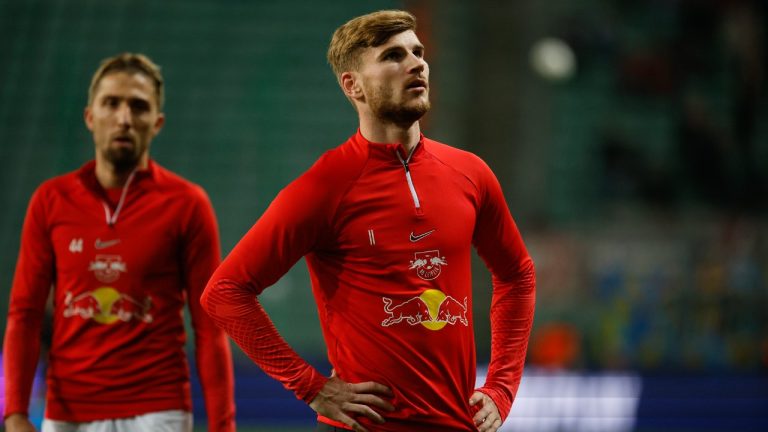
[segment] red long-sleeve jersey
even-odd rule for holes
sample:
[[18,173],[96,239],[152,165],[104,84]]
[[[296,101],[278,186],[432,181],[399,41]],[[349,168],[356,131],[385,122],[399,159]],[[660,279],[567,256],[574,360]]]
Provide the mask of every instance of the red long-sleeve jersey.
[[[481,390],[493,398],[503,418],[507,416],[520,380],[533,316],[535,282],[532,262],[508,209],[499,184],[488,166],[474,155],[422,137],[412,154],[406,157],[400,145],[370,143],[359,132],[338,148],[326,153],[306,173],[286,187],[215,272],[203,296],[203,306],[259,366],[306,402],[310,402],[328,379],[300,358],[281,338],[255,297],[283,276],[302,256],[307,260],[329,359],[337,375],[346,382],[377,381],[393,389],[394,413],[383,413],[387,423],[378,426],[365,418],[358,419],[372,431],[474,431],[469,398],[474,390],[476,363],[472,313],[471,248],[473,243],[494,277],[491,310],[492,352],[487,381]],[[342,426],[321,416],[319,421]]]
[[232,359],[225,333],[215,326],[197,301],[220,258],[218,230],[212,207],[203,189],[150,161],[148,169],[134,172],[114,204],[95,176],[95,164],[92,160],[80,169],[44,182],[32,196],[22,231],[20,250],[11,295],[4,345],[6,415],[27,412],[35,367],[40,353],[40,331],[50,290],[53,295],[53,342],[48,354],[46,418],[76,422],[128,417],[156,411],[174,409],[192,411],[188,364],[186,359],[183,308],[187,298],[195,335],[196,359],[205,399],[211,431],[235,431]]

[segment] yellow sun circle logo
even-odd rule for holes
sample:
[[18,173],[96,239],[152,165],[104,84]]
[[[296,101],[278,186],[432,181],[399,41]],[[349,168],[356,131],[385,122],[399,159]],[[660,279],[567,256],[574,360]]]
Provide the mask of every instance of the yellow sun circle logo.
[[99,313],[94,315],[93,319],[97,322],[104,324],[112,324],[120,318],[116,315],[111,313],[112,306],[120,297],[120,293],[112,287],[101,287],[92,292],[92,296],[97,300],[100,306],[100,309]]
[[[424,303],[426,304],[432,320],[435,320],[438,315],[440,305],[447,296],[441,291],[436,289],[427,289],[419,296]],[[428,329],[433,330],[441,330],[447,323],[444,321],[440,322],[436,321],[422,321],[421,324]]]

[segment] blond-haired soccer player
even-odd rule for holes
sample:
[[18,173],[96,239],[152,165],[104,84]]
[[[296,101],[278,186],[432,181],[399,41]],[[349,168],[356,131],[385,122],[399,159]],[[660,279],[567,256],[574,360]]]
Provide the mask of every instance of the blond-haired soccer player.
[[195,334],[196,358],[208,415],[210,431],[235,431],[232,361],[225,333],[215,326],[197,301],[220,258],[218,230],[211,203],[202,188],[161,167],[149,157],[150,144],[163,125],[163,79],[158,67],[145,55],[125,53],[104,60],[92,78],[84,120],[95,142],[95,159],[73,172],[50,179],[37,188],[30,201],[21,236],[21,246],[12,289],[4,344],[5,424],[7,432],[25,432],[34,430],[27,416],[33,378],[40,351],[40,331],[49,292],[54,304],[52,345],[48,355],[46,410],[42,428],[43,432],[190,432],[192,428],[190,381],[185,349],[184,306],[188,302]]
[[[479,157],[426,138],[420,131],[419,120],[429,109],[429,69],[412,14],[401,11],[381,11],[352,19],[335,31],[327,55],[343,92],[359,114],[359,130],[340,146],[326,153],[305,173],[286,187],[216,271],[203,296],[204,307],[259,366],[318,412],[318,430],[454,432],[497,430],[510,410],[521,377],[534,310],[535,270],[494,175]],[[307,261],[332,370],[331,377],[324,376],[298,356],[279,335],[255,296],[278,280],[303,256]],[[492,351],[487,381],[481,388],[474,389],[476,368],[470,264],[473,244],[493,275],[493,296],[491,306]]]

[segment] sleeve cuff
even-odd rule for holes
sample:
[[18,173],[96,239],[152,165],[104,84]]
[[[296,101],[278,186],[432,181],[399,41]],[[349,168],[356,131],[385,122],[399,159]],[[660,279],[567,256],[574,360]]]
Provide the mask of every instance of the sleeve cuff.
[[301,391],[298,391],[295,393],[297,398],[303,401],[308,404],[313,400],[324,386],[328,380],[328,378],[319,373],[316,369],[310,367],[311,373],[309,379],[309,383],[307,387]]

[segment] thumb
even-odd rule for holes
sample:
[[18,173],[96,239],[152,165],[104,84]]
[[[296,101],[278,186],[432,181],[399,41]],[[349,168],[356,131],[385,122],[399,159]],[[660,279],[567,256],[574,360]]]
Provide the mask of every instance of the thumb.
[[475,391],[469,400],[469,404],[470,406],[474,406],[478,403],[482,401],[483,399],[484,394],[478,391]]

